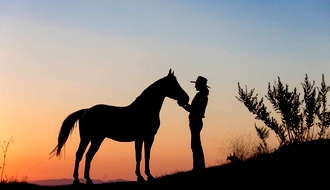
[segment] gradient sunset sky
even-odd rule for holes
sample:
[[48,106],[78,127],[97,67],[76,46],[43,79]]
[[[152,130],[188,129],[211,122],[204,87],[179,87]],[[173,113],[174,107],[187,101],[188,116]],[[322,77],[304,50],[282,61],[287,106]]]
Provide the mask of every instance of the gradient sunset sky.
[[[260,97],[266,95],[268,82],[273,83],[278,77],[292,89],[297,86],[299,92],[303,93],[301,86],[306,73],[319,86],[322,74],[330,85],[330,1],[321,0],[277,1],[210,0],[206,1],[198,0],[149,0],[95,1],[75,0],[70,1],[58,0],[54,1],[34,0],[0,0],[0,142],[13,138],[14,142],[9,147],[4,175],[21,177],[27,175],[29,179],[72,178],[75,155],[79,140],[78,127],[67,142],[64,159],[53,158],[49,160],[49,152],[56,146],[59,129],[66,116],[82,108],[87,108],[99,103],[120,106],[127,106],[147,87],[155,81],[167,75],[169,68],[173,69],[182,88],[193,98],[196,92],[191,80],[195,80],[199,75],[206,77],[211,88],[204,123],[204,128],[201,133],[207,166],[213,166],[224,157],[224,145],[232,135],[251,131],[254,136],[254,116],[236,99],[238,82],[251,88],[255,88]],[[190,133],[188,125],[188,113],[177,105],[176,101],[166,98],[161,111],[161,125],[154,142],[151,152],[151,172],[155,177],[178,171],[190,170],[192,166],[192,157],[190,147]],[[106,138],[93,160],[91,170],[91,178],[106,180],[119,178],[135,180],[135,159],[133,143],[119,143]],[[80,166],[80,177],[83,177],[84,158]],[[145,171],[142,163],[141,172]]]

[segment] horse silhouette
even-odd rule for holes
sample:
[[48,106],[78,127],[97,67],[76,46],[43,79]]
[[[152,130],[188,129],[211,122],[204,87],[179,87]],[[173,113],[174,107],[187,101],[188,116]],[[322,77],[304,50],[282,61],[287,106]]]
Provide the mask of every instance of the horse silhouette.
[[145,161],[145,173],[149,180],[153,179],[149,167],[150,151],[156,134],[160,125],[159,113],[161,109],[165,96],[183,103],[189,103],[189,97],[186,92],[182,89],[171,69],[170,68],[168,75],[158,80],[145,89],[130,105],[122,107],[107,105],[103,104],[99,104],[87,109],[82,109],[75,112],[68,116],[63,122],[59,133],[57,146],[50,152],[51,157],[61,155],[61,151],[71,133],[76,125],[74,124],[79,120],[80,143],[76,153],[76,157],[73,175],[74,180],[72,184],[79,184],[78,171],[80,162],[87,146],[91,143],[90,147],[86,154],[84,176],[86,180],[86,184],[93,184],[90,175],[91,162],[95,154],[98,150],[105,137],[120,142],[135,142],[136,169],[137,181],[145,181],[140,172],[140,166],[143,142],[144,143]]

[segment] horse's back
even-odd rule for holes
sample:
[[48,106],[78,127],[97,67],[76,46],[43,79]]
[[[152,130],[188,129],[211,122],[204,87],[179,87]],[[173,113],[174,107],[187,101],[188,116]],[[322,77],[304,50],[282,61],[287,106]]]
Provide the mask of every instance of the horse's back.
[[[91,137],[96,136],[100,136],[109,138],[117,141],[126,142],[134,141],[139,138],[143,136],[148,134],[147,126],[143,126],[140,113],[132,108],[128,106],[124,107],[114,106],[102,104],[99,104],[92,107],[87,111],[85,113],[81,119],[80,124],[80,133],[83,133],[87,136]],[[159,123],[157,127],[158,129]]]

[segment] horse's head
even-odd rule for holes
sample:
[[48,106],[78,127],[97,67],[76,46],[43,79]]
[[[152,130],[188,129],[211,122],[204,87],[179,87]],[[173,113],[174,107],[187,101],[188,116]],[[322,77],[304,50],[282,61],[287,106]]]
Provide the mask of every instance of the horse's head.
[[174,70],[173,73],[171,69],[170,69],[168,74],[165,78],[166,82],[166,86],[165,95],[166,96],[173,99],[177,100],[177,101],[184,105],[189,103],[189,97],[187,93],[182,89],[175,76],[174,75]]

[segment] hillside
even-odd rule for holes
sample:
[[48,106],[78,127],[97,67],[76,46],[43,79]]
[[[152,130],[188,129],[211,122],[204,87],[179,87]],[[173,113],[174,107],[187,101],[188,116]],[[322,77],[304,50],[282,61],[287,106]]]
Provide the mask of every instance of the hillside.
[[[253,158],[241,163],[229,164],[207,168],[203,173],[195,174],[191,172],[181,172],[174,174],[160,177],[151,182],[140,183],[134,182],[118,182],[114,183],[98,184],[91,186],[82,185],[78,187],[80,189],[130,189],[136,188],[153,189],[182,189],[198,187],[203,187],[203,189],[217,189],[226,188],[237,189],[244,188],[265,189],[282,188],[286,189],[293,188],[295,189],[313,187],[313,189],[326,187],[328,181],[330,168],[330,156],[329,152],[330,144],[330,140],[319,140],[282,148],[269,155],[264,155]],[[11,183],[13,184],[0,184],[0,190],[19,189],[62,190],[73,189],[77,188],[71,185],[55,186],[42,186],[27,184]]]

